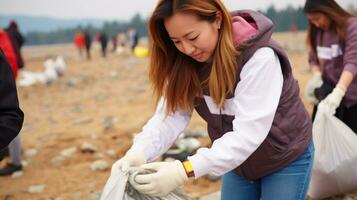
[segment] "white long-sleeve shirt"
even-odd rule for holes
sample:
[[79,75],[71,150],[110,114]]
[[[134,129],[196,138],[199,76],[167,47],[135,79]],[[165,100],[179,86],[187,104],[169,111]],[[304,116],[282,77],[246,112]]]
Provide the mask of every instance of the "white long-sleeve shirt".
[[[240,75],[240,81],[237,86],[233,98],[225,100],[224,110],[217,108],[210,97],[206,96],[204,97],[211,113],[216,113],[218,109],[223,114],[234,115],[233,126],[233,131],[228,132],[218,139],[213,142],[211,148],[199,148],[195,155],[188,157],[195,173],[195,179],[208,173],[219,176],[234,169],[244,162],[260,145],[266,138],[272,125],[273,120],[279,101],[283,85],[283,77],[279,60],[272,48],[264,47],[257,50],[244,66]],[[189,122],[191,117],[191,113],[179,111],[169,115],[165,119],[165,101],[161,100],[153,117],[147,123],[144,127],[141,133],[134,138],[134,144],[132,148],[138,148],[144,151],[149,160],[153,160],[168,150],[177,138],[180,133],[185,129]]]

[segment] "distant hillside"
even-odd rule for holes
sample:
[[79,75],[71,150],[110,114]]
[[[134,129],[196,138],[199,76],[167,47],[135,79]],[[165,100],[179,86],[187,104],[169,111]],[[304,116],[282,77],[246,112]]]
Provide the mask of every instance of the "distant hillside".
[[23,33],[34,32],[45,32],[54,31],[58,29],[63,29],[72,28],[76,27],[80,25],[82,26],[86,26],[90,24],[93,27],[100,27],[104,24],[105,20],[97,19],[62,19],[47,17],[30,16],[22,15],[0,15],[0,27],[7,27],[8,23],[12,20],[16,20],[20,28]]

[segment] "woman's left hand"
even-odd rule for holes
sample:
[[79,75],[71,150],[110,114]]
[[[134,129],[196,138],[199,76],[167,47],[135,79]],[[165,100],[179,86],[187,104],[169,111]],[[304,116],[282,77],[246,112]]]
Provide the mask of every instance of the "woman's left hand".
[[323,109],[329,113],[330,114],[334,115],[342,100],[346,92],[346,87],[343,86],[338,84],[328,96],[323,100],[321,102],[318,107],[319,109]]
[[147,164],[142,165],[141,168],[153,170],[156,172],[149,174],[140,174],[134,177],[135,180],[130,180],[131,185],[137,190],[142,193],[154,196],[162,197],[167,195],[178,187],[182,185],[188,178],[185,169],[180,161],[177,160],[173,162],[155,162]]

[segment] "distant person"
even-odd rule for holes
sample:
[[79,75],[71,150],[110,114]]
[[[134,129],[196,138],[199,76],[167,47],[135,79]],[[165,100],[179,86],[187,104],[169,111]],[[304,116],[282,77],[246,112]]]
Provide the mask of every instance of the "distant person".
[[9,36],[15,52],[16,54],[18,66],[19,69],[23,69],[24,67],[24,61],[22,56],[21,49],[23,46],[25,42],[25,40],[23,36],[19,31],[17,23],[15,21],[11,21],[8,27],[7,29],[6,27],[6,32],[7,32]]
[[111,39],[112,43],[112,48],[111,52],[116,52],[118,44],[118,41],[117,34],[114,34]]
[[85,36],[82,31],[78,31],[75,35],[73,41],[75,45],[78,50],[80,57],[82,57],[83,53],[84,50],[85,52],[85,44],[86,44],[85,40]]
[[119,47],[125,47],[127,44],[127,34],[126,36],[125,32],[119,32],[117,36],[118,44]]
[[[304,12],[309,21],[309,26],[307,34],[307,40],[310,48],[309,59],[309,63],[314,73],[314,79],[317,84],[313,84],[308,87],[315,87],[315,97],[321,102],[314,106],[313,119],[318,108],[323,107],[340,119],[357,134],[357,80],[356,76],[357,72],[357,18],[342,8],[333,0],[307,0],[304,7]],[[321,78],[323,83],[321,87],[318,83],[321,82]]]
[[99,41],[101,48],[102,57],[106,58],[104,57],[106,57],[106,53],[107,49],[108,40],[107,36],[103,30],[102,32],[98,34],[97,40]]
[[127,34],[126,36],[125,32],[119,32],[117,35],[117,48],[116,52],[119,54],[123,53],[125,51],[125,47],[127,44]]
[[134,50],[138,43],[138,34],[136,30],[137,29],[131,28],[129,28],[127,33],[128,37],[128,43],[130,48],[133,53],[134,51]]
[[84,34],[85,40],[86,56],[87,60],[90,60],[91,58],[91,51],[90,53],[91,47],[92,39],[88,31],[85,31]]
[[[210,1],[206,0],[160,0],[148,21],[151,54],[149,72],[157,102],[157,108],[151,119],[146,123],[141,132],[135,136],[132,146],[123,157],[112,166],[113,173],[133,167],[140,167],[151,171],[151,173],[136,175],[132,185],[141,193],[162,197],[182,185],[191,177],[196,179],[208,174],[222,177],[221,200],[305,200],[310,178],[313,161],[314,149],[312,141],[312,124],[309,116],[299,95],[299,86],[293,75],[291,65],[283,48],[272,39],[273,23],[259,12],[248,10],[228,12],[221,0]],[[154,162],[158,157],[166,152],[187,126],[194,110],[207,122],[208,133],[212,142],[212,146],[199,148],[196,153],[182,161],[176,160],[172,162]]]
[[16,171],[22,170],[21,157],[21,148],[20,137],[19,133],[22,127],[23,120],[24,116],[19,106],[16,88],[15,79],[17,75],[18,65],[16,55],[14,48],[11,43],[10,38],[4,30],[0,28],[0,150],[2,150],[9,144],[10,163],[9,161],[4,168],[0,169],[0,176],[9,175]]

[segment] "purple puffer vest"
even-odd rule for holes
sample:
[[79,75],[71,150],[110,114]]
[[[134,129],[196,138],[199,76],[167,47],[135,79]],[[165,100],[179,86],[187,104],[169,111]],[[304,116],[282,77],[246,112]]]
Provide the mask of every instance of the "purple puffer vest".
[[[237,72],[238,79],[236,85],[238,84],[241,70],[244,65],[258,48],[269,47],[273,49],[278,56],[280,61],[284,79],[282,92],[274,119],[270,130],[267,137],[254,153],[249,156],[250,157],[234,170],[249,180],[255,180],[272,173],[287,166],[301,155],[307,147],[312,141],[312,125],[311,120],[299,96],[299,87],[297,82],[293,77],[290,63],[287,56],[281,46],[271,39],[272,31],[272,23],[269,19],[257,12],[247,10],[232,12],[233,16],[240,16],[250,23],[254,22],[258,30],[256,35],[244,43],[249,47],[245,47],[238,59],[239,70]],[[199,115],[207,122],[209,135],[212,142],[220,137],[224,134],[233,130],[232,123],[235,116],[214,114],[210,113],[209,109],[203,97],[197,99],[197,103],[195,108]],[[206,87],[204,94],[210,96]],[[232,95],[227,98],[232,98]]]

